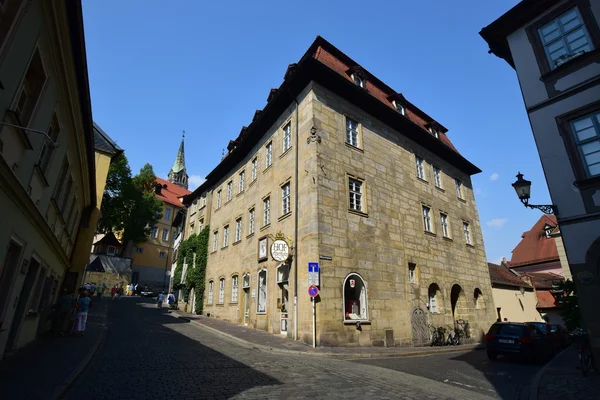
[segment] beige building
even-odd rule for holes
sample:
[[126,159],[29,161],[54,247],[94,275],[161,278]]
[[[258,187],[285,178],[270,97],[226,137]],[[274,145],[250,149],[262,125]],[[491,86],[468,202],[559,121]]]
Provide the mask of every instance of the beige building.
[[80,280],[88,260],[111,156],[98,146],[91,113],[81,6],[80,1],[62,2],[13,0],[1,2],[0,15],[0,206],[4,213],[0,221],[0,355],[18,349],[31,342],[48,328],[50,306],[56,299],[61,286],[74,289]]
[[499,265],[488,263],[492,287],[493,300],[496,308],[496,313],[498,320],[502,321],[506,318],[509,322],[542,322],[543,320],[537,309],[538,301],[534,288],[528,283],[511,271],[503,264]]
[[[457,152],[446,135],[447,129],[319,36],[298,63],[289,66],[280,89],[271,89],[265,108],[257,112],[251,124],[228,147],[229,151],[204,184],[184,200],[192,209],[186,224],[186,235],[209,224],[211,230],[204,299],[204,314],[308,342],[312,342],[312,307],[308,291],[308,263],[320,263],[319,295],[316,299],[316,341],[318,345],[383,346],[428,344],[431,326],[453,326],[457,320],[469,321],[471,337],[479,338],[495,319],[489,273],[470,176],[481,171]],[[284,238],[291,248],[289,260],[275,261],[271,247],[276,238]]]

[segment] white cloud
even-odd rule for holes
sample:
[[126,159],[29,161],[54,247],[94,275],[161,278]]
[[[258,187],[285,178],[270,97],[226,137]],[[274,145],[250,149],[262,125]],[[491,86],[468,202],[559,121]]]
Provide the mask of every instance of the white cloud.
[[205,178],[203,176],[199,175],[190,175],[188,178],[188,182],[189,190],[193,191],[203,183],[205,182]]
[[508,220],[509,219],[503,218],[495,218],[491,220],[487,222],[486,221],[486,225],[498,229],[503,227]]
[[490,176],[490,180],[493,181],[495,181],[499,179],[499,175],[498,173],[494,173]]

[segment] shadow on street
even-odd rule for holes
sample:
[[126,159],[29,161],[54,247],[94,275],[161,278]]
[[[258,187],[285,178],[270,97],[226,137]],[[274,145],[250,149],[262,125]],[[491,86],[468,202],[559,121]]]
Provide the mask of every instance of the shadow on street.
[[183,335],[170,328],[174,324],[185,324],[190,322],[172,317],[165,308],[158,309],[151,299],[125,298],[110,302],[108,314],[108,329],[106,338],[91,364],[64,398],[71,399],[88,397],[92,391],[96,399],[112,399],[125,397],[129,399],[170,398],[228,398],[254,387],[281,384],[278,380],[255,370]]

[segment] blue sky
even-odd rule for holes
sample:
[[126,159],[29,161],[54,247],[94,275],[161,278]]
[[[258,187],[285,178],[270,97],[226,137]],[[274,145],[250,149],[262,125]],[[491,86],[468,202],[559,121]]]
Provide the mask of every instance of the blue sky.
[[134,172],[147,162],[152,164],[158,176],[166,177],[176,155],[182,130],[186,130],[186,165],[192,182],[197,185],[219,161],[228,141],[236,137],[241,127],[249,124],[255,111],[264,107],[270,89],[280,85],[288,64],[298,61],[317,35],[322,36],[449,129],[448,135],[460,152],[483,171],[473,179],[488,261],[498,261],[503,255],[508,258],[523,232],[530,229],[542,214],[522,207],[510,185],[519,169],[532,183],[532,203],[546,203],[550,200],[514,70],[502,60],[487,53],[488,47],[478,34],[480,30],[516,4],[518,0],[476,1],[457,0],[451,2],[438,0],[404,1],[306,1],[293,3],[278,1],[232,1],[212,2],[185,0],[168,2],[153,0],[84,0],[84,17],[90,86],[94,120],[124,149]]

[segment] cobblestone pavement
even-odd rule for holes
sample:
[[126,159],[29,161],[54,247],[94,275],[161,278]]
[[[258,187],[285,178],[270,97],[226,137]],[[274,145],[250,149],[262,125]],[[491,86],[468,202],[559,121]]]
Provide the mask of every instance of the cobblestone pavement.
[[151,301],[137,298],[125,298],[120,302],[110,302],[107,338],[97,357],[65,396],[66,400],[86,398],[93,392],[95,399],[159,399],[163,398],[212,399],[238,398],[243,399],[294,399],[335,398],[420,399],[483,399],[489,396],[417,376],[384,368],[328,358],[289,354],[279,354],[238,344],[179,318],[175,318],[165,310],[158,310]]
[[507,400],[516,400],[529,399],[530,384],[536,374],[542,367],[541,365],[512,361],[501,357],[494,361],[488,360],[485,350],[477,350],[456,354],[439,354],[420,357],[387,358],[354,360],[354,362],[366,365],[374,365],[424,377],[453,386],[464,388],[469,390]]
[[539,382],[538,399],[543,400],[557,399],[566,400],[596,400],[600,398],[600,374],[593,372],[589,372],[587,377],[583,376],[581,369],[579,369],[579,361],[576,349],[571,347],[551,363],[546,370]]

